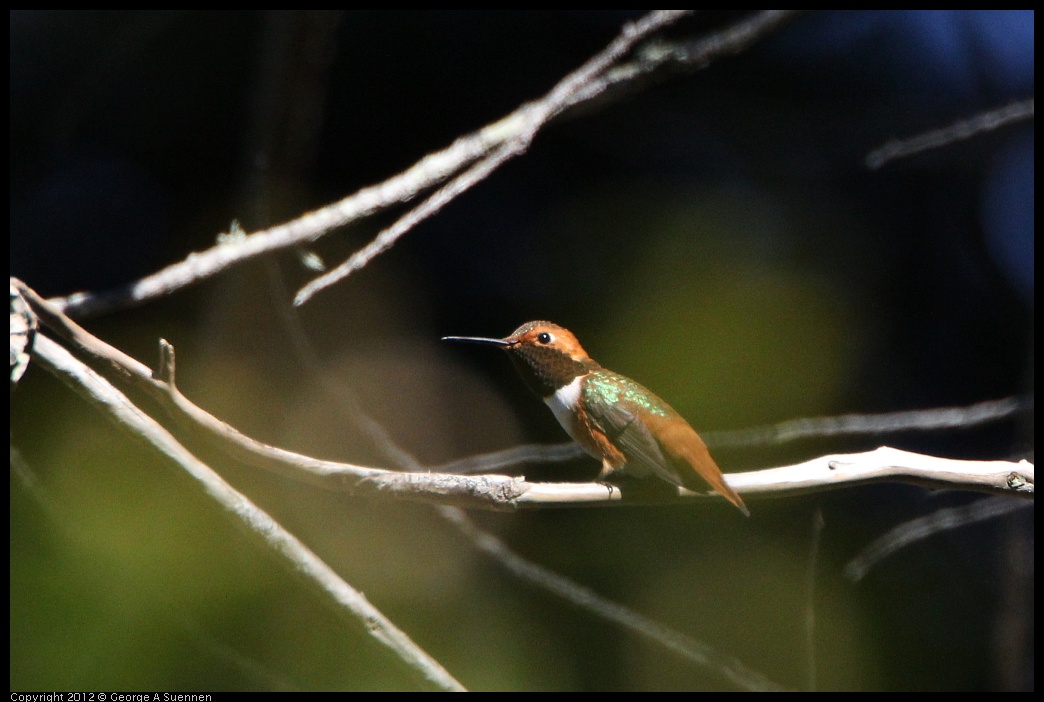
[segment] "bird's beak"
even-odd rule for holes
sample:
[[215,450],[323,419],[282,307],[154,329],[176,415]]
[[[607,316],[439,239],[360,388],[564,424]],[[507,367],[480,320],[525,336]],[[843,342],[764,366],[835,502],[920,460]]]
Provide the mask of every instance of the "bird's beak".
[[510,347],[518,343],[511,339],[499,339],[476,337],[451,336],[442,337],[442,341],[469,343],[492,345],[503,347]]

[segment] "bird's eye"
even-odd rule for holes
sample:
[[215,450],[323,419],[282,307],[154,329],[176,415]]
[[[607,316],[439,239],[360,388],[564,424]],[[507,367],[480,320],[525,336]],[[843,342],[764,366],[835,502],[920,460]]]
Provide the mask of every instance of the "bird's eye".
[[549,344],[552,339],[552,335],[547,332],[541,332],[537,337],[538,342],[542,344]]

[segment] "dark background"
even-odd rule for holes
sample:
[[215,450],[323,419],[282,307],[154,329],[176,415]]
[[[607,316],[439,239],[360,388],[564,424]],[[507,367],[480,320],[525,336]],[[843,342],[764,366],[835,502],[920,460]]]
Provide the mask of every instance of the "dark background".
[[[527,319],[551,319],[570,328],[598,361],[655,389],[700,430],[736,429],[801,417],[956,405],[1033,392],[1033,124],[1027,121],[870,171],[864,157],[891,138],[918,134],[1033,95],[1033,12],[812,12],[749,50],[551,124],[525,153],[406,236],[392,251],[294,313],[286,303],[311,276],[294,251],[245,265],[156,303],[88,320],[89,330],[149,364],[161,336],[178,348],[180,388],[200,405],[257,439],[321,457],[390,467],[385,451],[353,420],[360,407],[425,464],[528,442],[561,442],[565,435],[496,351],[438,344],[446,334],[502,336]],[[207,248],[236,220],[249,232],[293,217],[381,180],[544,93],[614,37],[630,13],[389,13],[12,12],[11,17],[11,271],[44,295],[108,289]],[[783,686],[808,686],[807,575],[814,513],[825,521],[816,567],[814,657],[820,689],[1033,689],[1033,509],[919,540],[852,584],[840,572],[870,541],[907,520],[983,498],[882,484],[796,498],[752,501],[749,521],[722,504],[472,515],[521,554],[744,662]],[[75,398],[37,367],[12,395],[11,688],[18,690],[410,689],[418,684],[384,650],[336,616],[326,601],[238,530],[190,481]],[[519,582],[479,553],[425,505],[370,503],[278,480],[189,445],[311,547],[471,689],[728,689],[723,677]],[[727,472],[884,445],[960,458],[1031,458],[1032,417],[945,433],[915,433],[714,452]],[[312,250],[334,266],[405,211],[401,208],[324,238]],[[682,42],[715,31],[742,15],[701,12],[669,35]],[[598,466],[584,459],[568,466],[527,466],[532,479],[590,480]]]

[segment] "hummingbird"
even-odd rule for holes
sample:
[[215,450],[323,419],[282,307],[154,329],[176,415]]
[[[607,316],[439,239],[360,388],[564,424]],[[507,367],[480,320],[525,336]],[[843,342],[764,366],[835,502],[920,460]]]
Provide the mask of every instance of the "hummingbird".
[[446,336],[443,341],[493,345],[505,350],[524,381],[549,407],[562,427],[587,453],[603,464],[598,480],[606,480],[613,474],[638,477],[654,475],[671,484],[704,493],[708,486],[727,499],[746,515],[750,514],[742,499],[727,483],[703,441],[683,417],[660,398],[634,380],[604,368],[589,356],[569,330],[548,321],[532,321],[524,324],[505,338]]

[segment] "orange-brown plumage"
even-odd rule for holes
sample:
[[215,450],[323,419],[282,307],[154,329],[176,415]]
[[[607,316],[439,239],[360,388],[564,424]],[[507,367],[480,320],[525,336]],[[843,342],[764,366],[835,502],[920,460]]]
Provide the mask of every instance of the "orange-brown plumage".
[[506,350],[523,379],[549,406],[562,426],[585,451],[602,462],[601,478],[606,478],[615,473],[642,477],[652,474],[674,485],[703,493],[708,486],[749,516],[749,512],[740,496],[729,487],[703,441],[685,419],[657,396],[633,380],[603,368],[586,353],[573,334],[560,326],[544,320],[525,323],[504,339],[446,336],[447,340],[493,344]]
[[749,512],[740,496],[725,482],[722,472],[710,454],[705,444],[694,429],[680,416],[669,419],[651,415],[645,419],[665,451],[670,462],[686,464],[677,473],[682,485],[690,490],[701,491],[700,481],[696,476],[749,516]]

